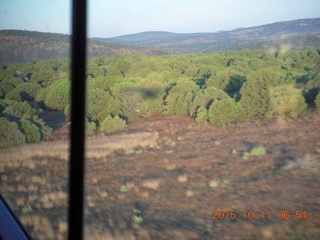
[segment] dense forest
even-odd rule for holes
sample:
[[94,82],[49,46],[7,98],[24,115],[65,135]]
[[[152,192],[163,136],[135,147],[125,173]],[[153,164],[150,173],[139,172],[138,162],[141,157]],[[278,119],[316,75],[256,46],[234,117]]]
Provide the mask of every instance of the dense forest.
[[[164,114],[169,115],[189,116],[194,119],[195,124],[203,124],[207,122],[217,127],[230,125],[250,120],[266,120],[276,117],[287,117],[296,118],[310,108],[320,108],[320,49],[311,48],[306,50],[296,51],[284,51],[244,50],[232,52],[223,52],[206,54],[202,53],[157,56],[139,55],[132,54],[90,58],[87,67],[87,115],[86,119],[87,135],[100,131],[112,133],[126,129],[126,124],[140,117]],[[50,112],[63,112],[68,119],[70,107],[70,62],[66,59],[47,59],[23,63],[13,63],[0,66],[0,107],[1,111],[0,120],[0,147],[4,147],[27,143],[37,142],[50,136],[54,130],[45,120],[44,116]]]

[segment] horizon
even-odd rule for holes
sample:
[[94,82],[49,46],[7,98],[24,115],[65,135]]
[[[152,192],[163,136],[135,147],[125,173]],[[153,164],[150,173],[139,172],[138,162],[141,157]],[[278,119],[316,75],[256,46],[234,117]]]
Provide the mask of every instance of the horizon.
[[[233,29],[227,30],[223,30],[223,29],[212,32],[172,32],[164,30],[152,30],[126,34],[113,36],[109,37],[100,36],[100,37],[91,36],[90,38],[88,35],[88,39],[110,38],[122,37],[123,36],[134,35],[144,33],[159,32],[177,34],[189,34],[212,33],[227,32],[240,30],[244,29],[257,27],[261,26],[268,25],[276,23],[287,22],[303,20],[312,19],[320,19],[320,17],[317,17],[313,18],[307,18],[288,20],[280,21],[276,22],[272,22],[260,25],[251,26],[245,27],[237,27]],[[21,31],[36,32],[43,33],[58,34],[71,36],[71,33],[63,33],[46,31],[42,31],[23,29],[0,29],[0,31]]]
[[[195,33],[213,33],[221,31],[231,31],[240,28],[246,28],[281,22],[303,19],[319,18],[320,6],[320,1],[316,0],[310,0],[307,4],[301,0],[291,0],[277,1],[263,0],[255,1],[247,0],[239,1],[229,0],[219,1],[199,0],[195,2],[191,0],[178,0],[174,1],[166,0],[160,0],[152,2],[145,0],[130,0],[114,1],[106,3],[95,0],[88,0],[88,38],[108,38],[145,32]],[[0,0],[0,30],[22,30],[66,34],[71,35],[71,3],[67,0],[55,0],[49,1],[31,0],[27,1],[21,0]]]

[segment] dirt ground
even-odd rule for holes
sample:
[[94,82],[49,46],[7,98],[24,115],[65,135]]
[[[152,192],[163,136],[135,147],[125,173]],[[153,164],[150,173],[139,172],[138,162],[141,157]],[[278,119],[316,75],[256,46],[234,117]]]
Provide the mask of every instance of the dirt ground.
[[[125,132],[113,135],[99,135],[88,137],[87,141],[86,204],[86,239],[219,239],[320,239],[320,112],[312,112],[298,119],[274,119],[267,122],[248,122],[229,127],[219,128],[208,125],[197,125],[188,117],[160,116],[140,119],[130,124]],[[0,189],[32,236],[36,239],[67,239],[67,198],[68,143],[66,136],[66,125],[50,140],[37,144],[32,144],[11,148],[0,149]],[[243,157],[245,153],[259,146],[267,151],[259,156]]]

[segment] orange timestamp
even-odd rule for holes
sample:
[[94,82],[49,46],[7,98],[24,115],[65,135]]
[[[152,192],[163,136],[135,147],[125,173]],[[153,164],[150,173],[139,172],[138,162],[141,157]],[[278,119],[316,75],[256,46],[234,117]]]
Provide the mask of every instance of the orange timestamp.
[[229,210],[213,209],[211,218],[215,220],[232,219],[230,220],[243,219],[251,220],[258,219],[269,219],[288,220],[292,219],[297,220],[304,220],[308,218],[308,214],[307,210],[293,210],[281,209],[273,213],[269,210],[261,210],[255,211],[250,209],[241,211],[233,210]]

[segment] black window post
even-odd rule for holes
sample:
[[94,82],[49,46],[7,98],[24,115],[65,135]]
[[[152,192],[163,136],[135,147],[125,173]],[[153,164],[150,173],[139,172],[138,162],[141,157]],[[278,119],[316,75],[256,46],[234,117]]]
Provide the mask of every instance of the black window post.
[[70,240],[83,240],[84,224],[84,179],[85,161],[84,157],[85,149],[85,95],[86,85],[85,81],[86,65],[86,38],[87,8],[87,4],[86,0],[72,0],[72,30],[71,53],[71,75],[72,79],[71,88],[71,122],[70,151],[69,180],[69,207],[68,220],[69,226],[68,239]]

